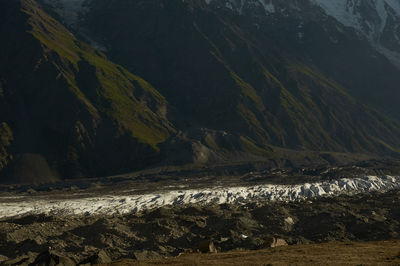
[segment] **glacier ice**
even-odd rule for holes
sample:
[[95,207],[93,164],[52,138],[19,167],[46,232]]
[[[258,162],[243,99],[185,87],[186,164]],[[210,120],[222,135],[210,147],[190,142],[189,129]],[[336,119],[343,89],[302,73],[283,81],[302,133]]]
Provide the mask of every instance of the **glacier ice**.
[[69,199],[70,198],[56,199],[52,200],[39,197],[20,196],[10,201],[9,196],[7,199],[0,197],[0,218],[11,217],[32,214],[75,215],[82,215],[93,214],[108,215],[134,213],[142,210],[155,208],[167,205],[202,204],[207,204],[212,203],[221,204],[228,203],[232,204],[253,201],[298,201],[320,197],[330,197],[345,194],[351,195],[359,193],[366,193],[374,191],[383,192],[400,188],[400,177],[388,176],[368,176],[360,178],[346,178],[315,183],[309,183],[293,185],[287,185],[267,184],[251,186],[225,187],[213,187],[202,189],[190,189],[168,190],[144,194],[136,194],[133,192],[127,195],[112,194],[108,195],[85,196]]

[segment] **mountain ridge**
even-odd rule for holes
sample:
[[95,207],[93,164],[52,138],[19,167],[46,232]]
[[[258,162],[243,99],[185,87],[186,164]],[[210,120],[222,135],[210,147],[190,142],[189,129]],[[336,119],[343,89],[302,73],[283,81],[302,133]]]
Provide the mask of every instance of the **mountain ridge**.
[[[326,161],[320,152],[358,153],[397,156],[400,149],[400,126],[395,120],[398,109],[389,110],[395,102],[394,93],[398,70],[372,47],[336,22],[317,23],[321,13],[306,8],[302,10],[288,9],[290,16],[279,14],[266,18],[237,16],[228,9],[202,1],[153,0],[149,1],[133,0],[122,3],[118,1],[73,1],[82,6],[85,16],[79,14],[82,10],[62,11],[62,1],[16,0],[1,4],[3,11],[1,33],[8,41],[3,43],[0,58],[5,63],[0,69],[1,135],[0,150],[0,172],[6,182],[31,182],[61,178],[110,175],[168,164],[208,165],[251,161],[304,162]],[[328,71],[338,67],[341,62],[332,60],[343,47],[348,49],[339,59],[349,56],[353,63],[366,65],[358,71],[349,71],[349,76],[360,75],[353,81],[339,71]],[[377,86],[388,84],[387,95],[378,99],[388,103],[381,108],[388,116],[374,110],[380,104],[374,95],[364,98],[357,94],[363,90],[362,83],[374,83],[367,88],[372,91]],[[331,43],[332,31],[342,40],[339,45],[333,44],[315,53],[306,49],[305,43],[319,41]],[[304,22],[305,35],[299,38],[296,26]],[[378,76],[361,77],[368,71],[380,71]],[[334,51],[330,57],[318,59],[329,50]],[[304,14],[315,14],[304,20]],[[330,26],[334,31],[320,30]]]
[[[368,1],[346,0],[333,1],[321,0],[303,0],[294,2],[290,4],[291,8],[295,8],[302,9],[301,5],[314,5],[320,8],[329,16],[335,19],[344,26],[352,28],[361,35],[367,38],[376,49],[383,54],[397,66],[400,66],[400,44],[399,37],[400,33],[396,30],[396,26],[400,21],[400,3],[395,0],[384,0]],[[203,0],[208,5],[214,5],[227,8],[241,15],[254,16],[266,16],[285,11],[281,0],[260,0],[256,1],[230,0]],[[46,4],[51,5],[54,10],[68,24],[73,27],[77,27],[87,12],[89,12],[90,0],[76,0],[72,1],[60,0],[41,0]]]

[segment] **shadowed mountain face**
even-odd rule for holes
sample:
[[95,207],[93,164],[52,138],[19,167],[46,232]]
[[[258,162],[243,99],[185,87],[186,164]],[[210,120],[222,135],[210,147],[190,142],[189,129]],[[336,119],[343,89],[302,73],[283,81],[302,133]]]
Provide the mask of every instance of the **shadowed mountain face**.
[[[2,123],[0,128],[1,138],[0,144],[2,167],[8,163],[6,158],[8,153],[16,155],[8,170],[12,176],[14,172],[20,173],[17,178],[24,174],[20,170],[27,173],[32,172],[32,166],[37,164],[29,158],[37,158],[49,167],[42,168],[45,173],[51,170],[54,176],[73,177],[84,175],[102,175],[127,171],[133,168],[146,166],[158,157],[159,151],[157,144],[165,140],[173,130],[166,118],[167,104],[164,98],[149,83],[127,71],[122,67],[107,60],[105,56],[78,40],[63,26],[43,11],[36,2],[28,1],[3,1],[0,5],[1,34],[6,41],[2,42],[0,58],[1,62],[0,71],[2,86],[1,100],[3,104],[0,116]],[[13,135],[12,147],[8,150],[9,142]],[[24,154],[33,154],[36,156],[24,156]]]
[[[60,2],[45,1],[46,12],[35,0],[12,0],[0,3],[0,32],[4,40],[0,45],[0,75],[0,169],[6,181],[33,182],[40,176],[49,176],[48,180],[59,178],[115,174],[139,169],[164,162],[177,162],[213,163],[232,160],[264,160],[278,157],[277,151],[281,149],[321,151],[362,152],[393,155],[398,153],[400,144],[400,126],[394,119],[400,114],[393,104],[399,71],[367,42],[334,20],[318,23],[319,15],[305,4],[304,14],[308,14],[304,30],[308,33],[299,39],[294,31],[300,20],[300,11],[274,16],[244,16],[214,4],[209,5],[202,1],[154,0],[139,1],[100,0],[85,2],[83,18],[63,11]],[[330,40],[332,31],[340,41],[336,46]],[[103,52],[96,50],[81,40],[101,48]],[[378,113],[375,109],[386,112],[389,116]]]
[[[304,43],[294,39],[293,33],[300,20],[300,12],[289,9],[289,13],[272,16],[257,16],[256,11],[238,14],[225,6],[220,7],[216,3],[208,5],[203,1],[127,1],[122,4],[115,1],[92,1],[83,23],[85,29],[106,47],[110,57],[151,81],[179,112],[189,118],[188,125],[232,131],[248,136],[259,143],[295,148],[359,151],[385,149],[395,145],[397,125],[387,121],[382,124],[383,119],[379,114],[355,102],[366,102],[373,85],[376,92],[388,82],[393,93],[399,71],[384,57],[371,48],[367,42],[357,39],[353,33],[342,26],[344,31],[339,37],[344,39],[340,46],[318,47],[331,38],[324,29],[327,25],[340,27],[336,21],[317,23],[318,14],[312,14],[316,10],[323,17],[322,9],[310,6],[306,0],[297,5],[304,8],[302,15],[308,20],[307,29],[313,35]],[[388,146],[382,143],[383,136],[394,141]],[[361,84],[370,81],[363,97]],[[385,98],[389,103],[395,94],[388,93]],[[358,64],[362,69],[348,70]],[[378,76],[373,77],[372,72],[377,70]],[[356,77],[353,82],[350,76]]]

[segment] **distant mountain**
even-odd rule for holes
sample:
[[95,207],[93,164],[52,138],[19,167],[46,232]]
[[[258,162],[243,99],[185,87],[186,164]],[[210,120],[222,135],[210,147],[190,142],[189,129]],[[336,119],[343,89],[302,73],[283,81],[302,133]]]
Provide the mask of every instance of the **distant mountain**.
[[400,1],[396,0],[378,0],[372,1],[342,0],[338,1],[318,0],[313,0],[317,3],[325,10],[327,14],[335,18],[345,26],[353,28],[366,37],[375,48],[387,56],[389,60],[390,60],[398,66],[400,66],[400,31],[399,27],[400,23]]
[[360,28],[350,27],[329,12],[330,5],[309,0],[290,1],[154,0],[73,0],[11,0],[0,3],[0,32],[4,40],[0,45],[0,77],[0,167],[4,180],[23,181],[53,180],[57,178],[116,174],[155,165],[167,164],[239,162],[301,157],[303,151],[361,153],[397,156],[400,150],[400,108],[398,104],[400,71],[384,52]]
[[391,61],[400,67],[400,31],[398,26],[400,23],[400,1],[396,0],[300,0],[294,1],[272,0],[206,0],[205,2],[212,6],[220,8],[227,8],[240,15],[256,17],[263,17],[274,16],[278,14],[289,16],[293,16],[293,11],[305,15],[303,19],[306,20],[311,18],[311,11],[313,11],[315,17],[322,21],[329,19],[322,15],[319,9],[322,9],[327,16],[336,19],[340,24],[353,29],[362,36],[368,39],[373,46],[388,57]]

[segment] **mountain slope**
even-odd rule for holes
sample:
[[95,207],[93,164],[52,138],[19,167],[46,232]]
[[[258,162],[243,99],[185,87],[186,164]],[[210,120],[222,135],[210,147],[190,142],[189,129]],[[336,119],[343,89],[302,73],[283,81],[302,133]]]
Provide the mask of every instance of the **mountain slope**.
[[[273,0],[198,0],[186,2],[193,7],[205,4],[219,16],[235,16],[237,21],[248,20],[247,25],[239,25],[243,28],[258,28],[257,36],[265,34],[287,48],[295,50],[296,55],[302,55],[307,58],[327,76],[340,84],[355,98],[372,106],[399,121],[400,117],[400,109],[396,99],[400,97],[398,86],[400,79],[399,71],[400,67],[400,3],[395,0],[360,1],[348,0],[329,1],[323,0],[299,0],[295,1]],[[84,23],[92,9],[97,10],[101,9],[102,4],[96,1],[75,0],[73,5],[68,0],[41,0],[51,5],[67,24],[73,27],[94,46],[105,50],[107,45],[107,36],[101,36],[94,42],[92,30],[88,30]],[[130,6],[135,5],[133,0],[119,5]],[[159,19],[152,16],[149,19],[153,25]],[[119,7],[110,7],[109,13]],[[117,31],[122,24],[116,26]],[[150,6],[151,2],[145,5]]]
[[166,117],[167,104],[164,98],[148,83],[139,77],[130,73],[122,67],[107,60],[105,56],[78,40],[63,26],[43,11],[35,1],[26,0],[22,1],[4,1],[0,3],[0,33],[5,41],[1,43],[0,59],[2,63],[0,67],[0,78],[2,82],[2,110],[0,120],[4,122],[1,130],[2,140],[0,148],[5,149],[12,133],[14,137],[11,153],[15,155],[14,166],[9,167],[10,172],[18,171],[16,178],[34,179],[41,175],[41,171],[47,171],[33,166],[37,160],[48,162],[50,170],[54,176],[68,177],[112,174],[118,172],[143,167],[158,157],[159,149],[157,144],[164,141],[174,131]]
[[[132,0],[128,1],[106,0],[67,2],[63,0],[14,0],[0,3],[0,33],[6,41],[0,44],[0,67],[0,171],[4,180],[14,182],[42,182],[71,177],[110,175],[162,164],[191,163],[210,164],[302,158],[311,163],[315,160],[307,155],[308,151],[362,153],[397,156],[400,150],[400,125],[394,120],[400,115],[396,100],[399,71],[388,59],[352,30],[326,14],[323,9],[308,0],[302,0],[291,4],[284,1],[227,1]],[[373,108],[389,114],[384,115]]]
[[400,119],[400,109],[396,99],[400,98],[400,91],[398,87],[400,80],[398,59],[399,55],[397,51],[400,46],[397,30],[400,26],[398,2],[385,0],[367,1],[341,0],[337,1],[311,0],[292,1],[276,0],[244,1],[226,0],[210,0],[208,5],[215,10],[225,10],[239,17],[244,17],[250,20],[253,27],[258,27],[260,34],[266,34],[288,49],[294,50],[296,54],[307,58],[327,76],[340,84],[356,99],[368,104],[398,120]]
[[283,147],[319,150],[364,151],[389,151],[396,150],[398,138],[398,125],[387,120],[377,113],[358,103],[345,92],[345,88],[325,76],[323,71],[305,56],[289,45],[281,43],[282,38],[278,38],[273,34],[266,34],[262,25],[254,26],[255,17],[244,16],[245,9],[238,15],[225,5],[220,7],[217,3],[207,5],[204,1],[129,1],[122,4],[115,1],[100,1],[90,3],[82,25],[95,40],[102,40],[111,58],[151,81],[182,114],[191,122],[185,126],[210,128],[230,131],[249,137],[261,146],[270,144]]

